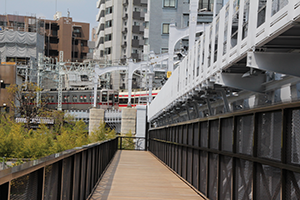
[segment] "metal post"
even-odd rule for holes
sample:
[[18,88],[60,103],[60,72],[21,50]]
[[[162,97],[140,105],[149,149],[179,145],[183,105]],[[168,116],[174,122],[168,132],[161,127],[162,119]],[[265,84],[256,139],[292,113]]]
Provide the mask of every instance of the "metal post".
[[59,62],[55,62],[58,63],[58,66],[57,66],[59,70],[58,73],[59,78],[58,89],[58,105],[57,110],[62,111],[62,75],[63,73],[61,67],[62,69],[61,65],[63,65],[63,51],[60,51],[59,58]]
[[[40,53],[38,55],[38,70],[37,74],[38,72],[37,77],[37,87],[40,87],[40,79],[41,73],[40,73],[43,68],[43,63],[42,65],[43,59],[43,55],[44,54]],[[39,90],[37,92],[36,102],[38,107],[40,107],[40,98],[41,100],[40,96],[41,94]]]
[[120,150],[122,150],[122,137],[118,137],[120,138]]

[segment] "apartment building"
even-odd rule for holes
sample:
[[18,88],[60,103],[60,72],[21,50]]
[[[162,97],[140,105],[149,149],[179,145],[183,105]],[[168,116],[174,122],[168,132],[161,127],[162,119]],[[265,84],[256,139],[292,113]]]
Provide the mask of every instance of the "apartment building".
[[95,33],[99,36],[96,42],[96,48],[98,49],[95,54],[95,58],[104,58],[113,62],[121,59],[122,58],[130,58],[134,59],[138,61],[141,60],[141,55],[143,52],[143,38],[145,25],[144,22],[144,17],[147,10],[147,0],[99,0],[97,3],[97,7],[99,10],[96,19],[99,23]]
[[[144,50],[146,56],[148,52],[152,51],[157,54],[164,53],[168,52],[169,30],[169,25],[174,24],[178,29],[185,28],[189,25],[189,0],[148,0],[148,10],[145,16],[146,25],[144,37],[145,41]],[[199,0],[198,11],[198,17],[197,22],[198,24],[205,23],[210,23],[212,20],[214,11],[215,11],[217,14],[222,7],[228,0],[215,0]],[[180,49],[188,46],[188,38],[185,38],[176,45],[175,49]],[[217,6],[215,10],[213,6]]]
[[45,56],[55,58],[59,58],[59,52],[62,51],[64,52],[64,61],[78,62],[82,62],[86,58],[89,51],[88,43],[89,39],[89,23],[78,22],[74,22],[72,18],[68,16],[69,17],[62,17],[60,12],[57,12],[54,16],[54,20],[46,20],[48,19],[43,20],[45,28]]
[[[126,58],[131,58],[136,61],[140,61],[142,59],[144,40],[143,38],[145,25],[144,22],[144,17],[147,10],[147,0],[98,0],[97,5],[99,9],[96,19],[99,23],[96,32],[96,50],[94,54],[94,58],[103,60],[107,63],[120,63],[124,62]],[[126,74],[123,72],[111,72],[112,89],[126,88],[127,83],[126,78]],[[133,78],[137,81],[138,77]]]

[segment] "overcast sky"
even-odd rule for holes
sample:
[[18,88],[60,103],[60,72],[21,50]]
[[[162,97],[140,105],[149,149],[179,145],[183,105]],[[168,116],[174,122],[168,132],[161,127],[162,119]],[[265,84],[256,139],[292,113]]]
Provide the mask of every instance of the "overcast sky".
[[0,13],[3,14],[6,12],[8,14],[27,15],[32,16],[30,15],[35,15],[38,17],[49,19],[53,19],[53,15],[55,14],[56,10],[56,4],[57,6],[57,11],[62,12],[62,16],[67,16],[68,8],[70,12],[70,15],[73,19],[73,21],[84,22],[90,23],[90,28],[97,26],[96,17],[98,10],[96,7],[97,0],[0,0]]

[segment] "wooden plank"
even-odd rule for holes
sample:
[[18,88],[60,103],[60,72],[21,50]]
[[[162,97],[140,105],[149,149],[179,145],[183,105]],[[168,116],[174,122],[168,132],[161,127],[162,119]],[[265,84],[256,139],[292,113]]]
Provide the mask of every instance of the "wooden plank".
[[149,152],[141,151],[118,151],[111,164],[100,182],[90,200],[107,199],[114,199],[118,200],[125,199],[171,199],[183,199],[196,200],[203,199],[193,190],[169,170],[163,165],[153,156]]

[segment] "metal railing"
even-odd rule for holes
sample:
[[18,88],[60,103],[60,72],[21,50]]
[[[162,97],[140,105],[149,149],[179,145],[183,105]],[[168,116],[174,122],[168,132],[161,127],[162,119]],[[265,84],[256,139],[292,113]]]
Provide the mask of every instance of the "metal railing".
[[300,102],[254,109],[237,113],[204,118],[174,125],[152,129],[149,132],[149,150],[189,183],[197,190],[210,199],[262,199],[266,200],[271,199],[300,199]]
[[292,26],[295,21],[299,19],[300,13],[300,0],[229,0],[227,4],[222,8],[218,14],[200,37],[198,41],[195,42],[194,47],[190,49],[188,55],[180,62],[178,67],[173,71],[171,76],[155,99],[151,103],[149,111],[149,118],[151,121],[170,108],[178,99],[187,97],[189,93],[198,87],[205,88],[208,82],[212,82],[223,86],[227,86],[222,77],[223,71],[227,69],[236,63],[246,57],[248,52],[260,47],[268,41],[275,38],[283,31]]
[[39,199],[45,200],[54,199],[68,199],[81,200],[86,199],[90,194],[113,157],[118,148],[118,138],[117,138],[103,142],[86,145],[82,147],[69,150],[42,158],[38,160],[31,161],[15,167],[0,171],[0,199],[11,199],[9,200],[28,199],[32,200]]
[[119,149],[122,150],[139,150],[144,151],[142,150],[147,150],[146,145],[147,143],[147,139],[143,137],[135,137],[119,136]]

